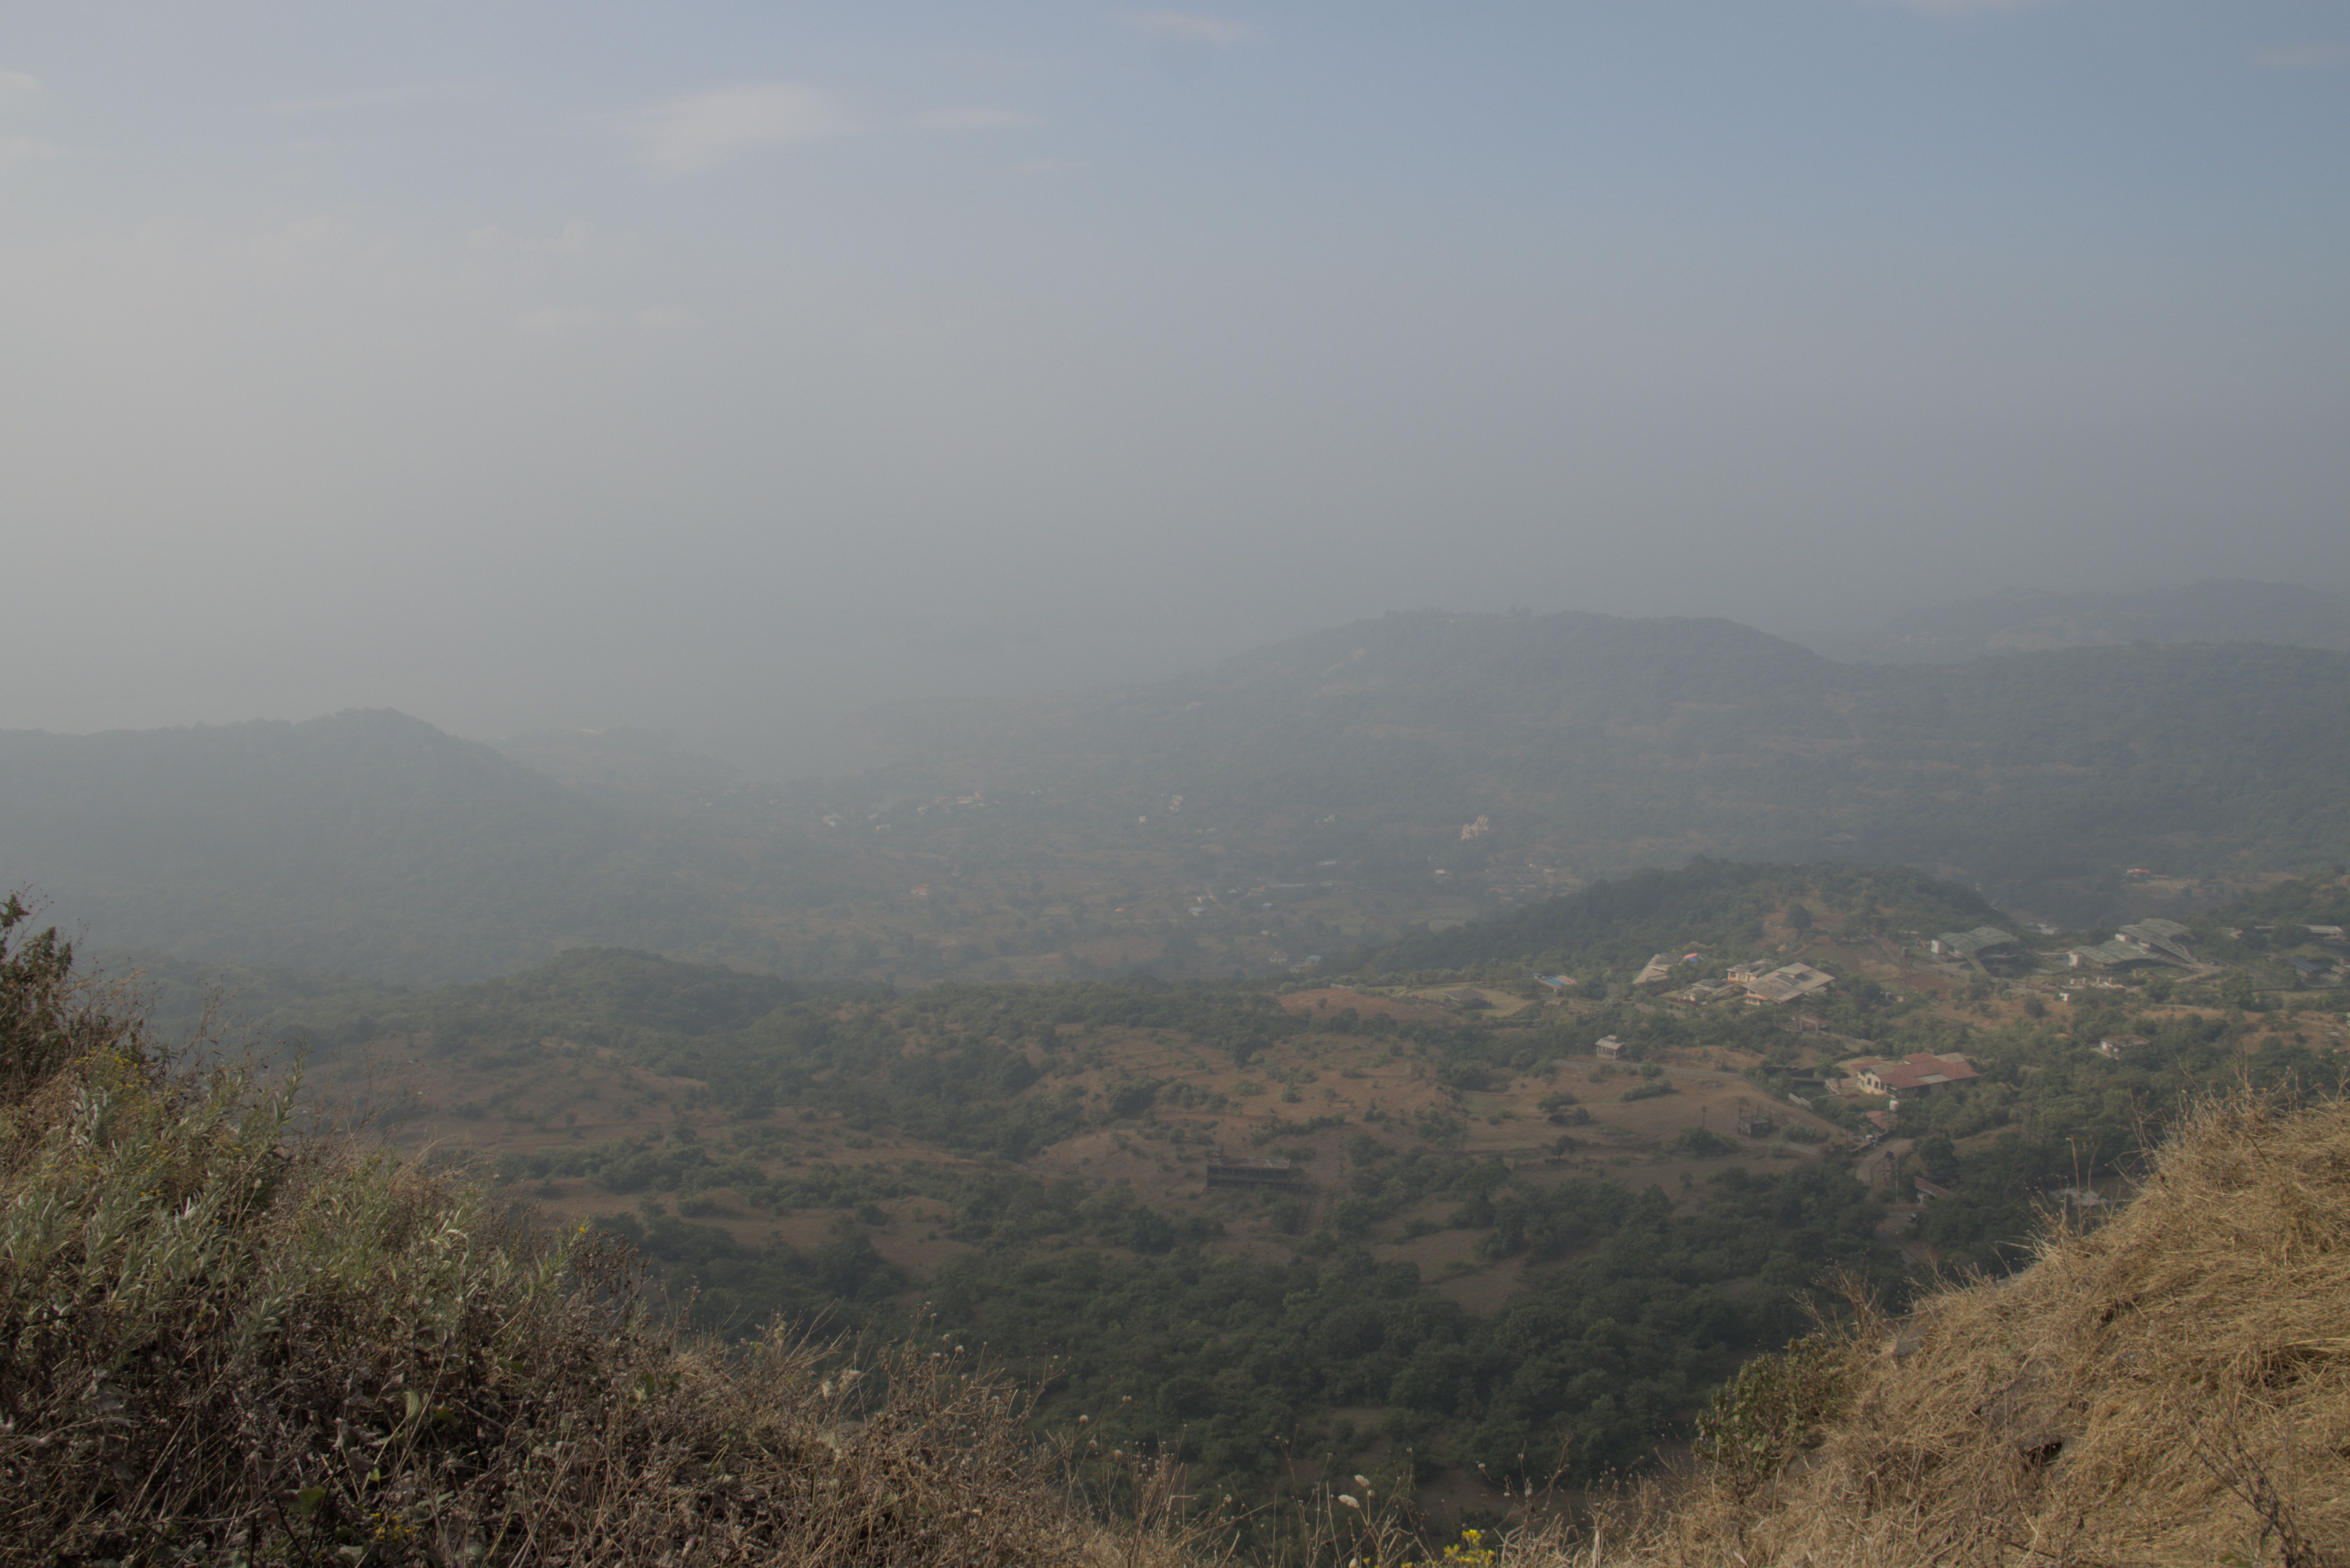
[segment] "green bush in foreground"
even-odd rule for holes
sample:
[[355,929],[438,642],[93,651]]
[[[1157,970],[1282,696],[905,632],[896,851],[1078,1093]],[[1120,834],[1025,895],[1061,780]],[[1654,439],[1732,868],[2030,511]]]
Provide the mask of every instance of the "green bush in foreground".
[[1817,1332],[1790,1344],[1782,1354],[1754,1358],[1713,1395],[1708,1413],[1700,1418],[1695,1449],[1742,1497],[1763,1483],[1800,1448],[1817,1441],[1824,1427],[1842,1414],[1848,1401],[1854,1378],[1850,1342]]
[[492,1205],[478,1188],[337,1140],[293,1136],[293,1091],[232,1066],[198,1069],[153,1047],[120,995],[78,982],[54,930],[27,936],[24,905],[0,906],[0,1561],[47,1563],[993,1563],[1067,1560],[1084,1534],[1021,1428],[1024,1399],[942,1345],[905,1345],[859,1357],[775,1334],[731,1353],[676,1343],[643,1309],[631,1255],[591,1236],[552,1237]]

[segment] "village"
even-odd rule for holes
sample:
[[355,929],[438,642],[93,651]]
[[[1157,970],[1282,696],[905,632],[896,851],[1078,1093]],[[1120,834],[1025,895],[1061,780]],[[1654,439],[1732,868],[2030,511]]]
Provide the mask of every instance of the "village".
[[[2350,1050],[2350,948],[2336,924],[2291,924],[2198,930],[2176,920],[2148,918],[2084,936],[2033,926],[2029,936],[1994,926],[1855,938],[1834,930],[1788,932],[1769,957],[1720,963],[1702,949],[1660,950],[1607,987],[1609,997],[1638,1008],[1692,1016],[1719,1008],[1765,1011],[1804,1044],[1792,1071],[1775,1076],[1779,1139],[1769,1145],[1774,1113],[1738,1102],[1739,1153],[1815,1158],[1839,1146],[1854,1152],[1854,1175],[1888,1205],[1883,1239],[1908,1253],[1923,1207],[1958,1195],[1956,1178],[1936,1179],[1910,1158],[1933,1130],[1933,1097],[1984,1081],[1978,1062],[1960,1050],[1881,1052],[1870,1039],[1838,1032],[1824,1015],[1839,988],[1863,987],[1879,1001],[1924,1002],[1934,1014],[1985,1023],[2054,1021],[2126,1009],[2134,1027],[2096,1031],[2077,1042],[2084,1054],[2117,1065],[2137,1060],[2152,1043],[2143,1029],[2163,1017],[2241,1018],[2252,1008],[2296,1041],[2309,1025],[2335,1051]],[[1502,1022],[1574,1011],[1594,993],[1589,975],[1534,972],[1513,988],[1465,980],[1397,989],[1393,994]],[[1589,1047],[1601,1072],[1641,1070],[1694,1090],[1697,1079],[1763,1078],[1758,1060],[1725,1053],[1636,1047],[1610,1033]],[[2039,1192],[2047,1204],[2088,1210],[2108,1202],[2127,1183],[2083,1176]],[[1650,1136],[1648,1160],[1667,1161],[1679,1134],[1661,1126]],[[1789,1127],[1832,1129],[1823,1145],[1789,1147]],[[1703,1128],[1706,1110],[1683,1099],[1682,1109]]]

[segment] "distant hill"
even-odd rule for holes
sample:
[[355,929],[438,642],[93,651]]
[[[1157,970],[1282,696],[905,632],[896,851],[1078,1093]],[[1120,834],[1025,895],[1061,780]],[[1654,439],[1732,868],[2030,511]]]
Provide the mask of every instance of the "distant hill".
[[181,957],[338,971],[378,980],[443,981],[503,972],[577,944],[625,943],[708,954],[726,951],[734,914],[724,899],[687,879],[693,846],[663,839],[649,821],[573,793],[484,746],[458,740],[396,711],[349,711],[317,720],[68,736],[29,731],[0,733],[0,877],[50,898],[53,915],[103,947],[151,949]]
[[2220,580],[2129,593],[2066,593],[2015,589],[1912,611],[1875,630],[1813,643],[1829,656],[1862,662],[1958,662],[1991,654],[2037,652],[2080,646],[2183,643],[2260,642],[2350,650],[2350,597],[2302,585],[2241,580]]
[[[1430,810],[1447,817],[1478,805],[1494,785],[1548,793],[1597,783],[1612,760],[1580,747],[1563,752],[1548,742],[1564,732],[1634,737],[1702,712],[1699,730],[1676,739],[1702,746],[1725,715],[1740,735],[1762,727],[1830,739],[1848,730],[1822,698],[1838,681],[1835,664],[1796,645],[1725,619],[1628,619],[1603,615],[1484,616],[1426,612],[1389,615],[1260,649],[1201,672],[1146,686],[1100,689],[1014,703],[906,706],[885,716],[880,740],[909,757],[985,767],[1052,782],[1211,792],[1221,808]],[[1658,827],[1670,822],[1669,807],[1652,815]]]
[[2350,652],[2262,643],[2082,647],[1942,664],[1846,665],[1731,621],[1425,613],[1383,617],[1272,646],[1181,679],[1029,701],[899,709],[880,721],[898,763],[855,778],[773,786],[628,733],[528,736],[501,753],[395,713],[88,736],[0,732],[0,885],[36,888],[98,947],[416,984],[505,974],[577,946],[624,946],[802,977],[883,981],[1069,979],[1133,972],[1218,979],[1294,971],[1360,947],[1536,903],[1594,879],[1697,859],[1915,867],[2024,915],[2082,926],[2126,911],[2190,913],[2282,873],[2303,876],[2350,859]]
[[2311,923],[2350,927],[2350,876],[2337,864],[2329,875],[2286,881],[2259,889],[2228,904],[2203,912],[2200,923],[2211,929],[2238,928],[2281,922],[2290,926]]
[[1788,861],[1829,857],[1919,866],[1980,887],[1997,902],[2071,921],[2106,919],[2132,866],[2191,876],[2305,867],[2350,852],[2350,800],[2337,785],[2350,757],[2350,653],[2264,644],[2076,648],[1943,665],[1845,665],[1731,621],[1425,614],[1388,616],[1293,640],[1171,681],[988,708],[901,710],[884,738],[937,774],[1002,789],[1050,789],[1143,816],[1182,795],[1187,820],[1221,825],[1224,842],[1284,843],[1297,875],[1328,863],[1401,885],[1440,870],[1466,883],[1506,879],[1531,862],[1596,876],[1703,855]]
[[1355,956],[1354,966],[1374,972],[1471,969],[1492,962],[1526,963],[1545,969],[1594,973],[1636,968],[1657,951],[1701,945],[1714,960],[1752,954],[1764,944],[1766,920],[1785,934],[1790,913],[1807,927],[1814,919],[1833,919],[1851,928],[1928,931],[2006,922],[2007,918],[1974,892],[1906,867],[1821,864],[1796,866],[1699,861],[1679,870],[1645,869],[1588,887],[1512,914],[1379,946]]
[[581,729],[531,732],[494,742],[500,753],[583,795],[613,804],[654,807],[687,815],[745,794],[764,794],[768,788],[747,779],[740,770],[723,762],[682,752],[666,736],[641,731]]

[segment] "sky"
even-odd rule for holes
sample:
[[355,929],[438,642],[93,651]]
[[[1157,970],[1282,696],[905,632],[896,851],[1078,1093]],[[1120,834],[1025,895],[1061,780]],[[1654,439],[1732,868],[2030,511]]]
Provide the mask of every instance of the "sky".
[[16,677],[0,689],[0,727],[87,731],[395,707],[480,739],[553,726],[650,727],[772,775],[845,766],[866,704],[1154,677],[1361,615],[1429,607],[1730,616],[1799,639],[2001,587],[2118,588],[2222,575],[2350,586],[2350,0],[1635,0],[1440,5],[1363,0],[1167,10],[1054,3],[14,0],[0,22],[0,570]]

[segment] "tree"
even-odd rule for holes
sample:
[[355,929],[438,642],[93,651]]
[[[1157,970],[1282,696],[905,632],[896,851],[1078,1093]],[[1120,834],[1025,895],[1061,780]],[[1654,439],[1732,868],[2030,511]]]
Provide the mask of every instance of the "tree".
[[1938,1134],[1918,1144],[1917,1154],[1922,1172],[1929,1179],[1937,1183],[1946,1183],[1956,1179],[1960,1174],[1960,1161],[1953,1140],[1947,1134]]

